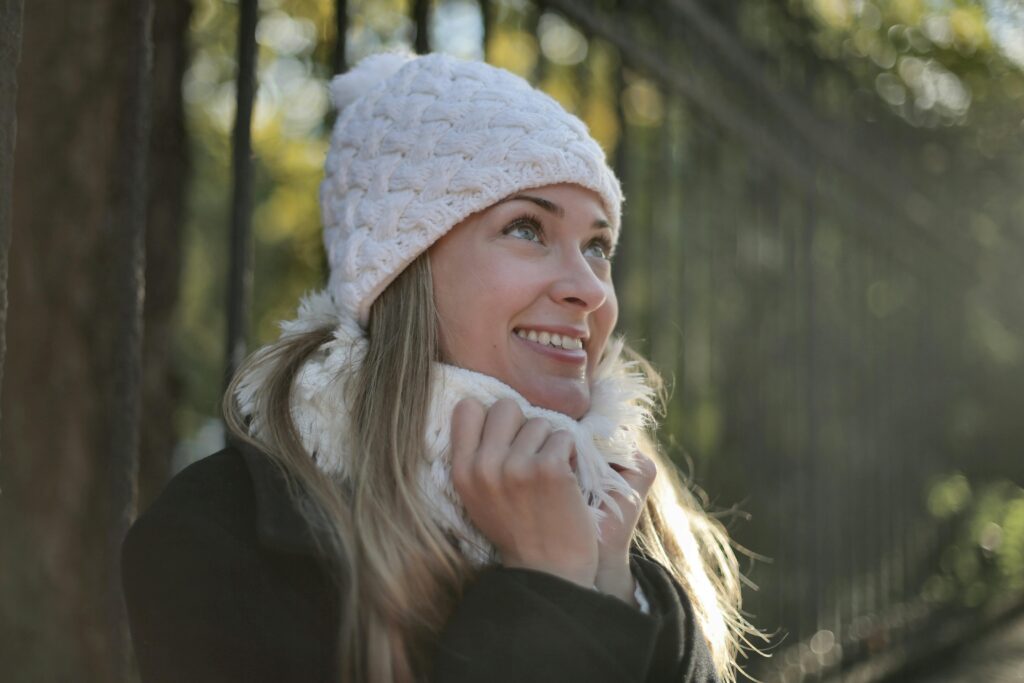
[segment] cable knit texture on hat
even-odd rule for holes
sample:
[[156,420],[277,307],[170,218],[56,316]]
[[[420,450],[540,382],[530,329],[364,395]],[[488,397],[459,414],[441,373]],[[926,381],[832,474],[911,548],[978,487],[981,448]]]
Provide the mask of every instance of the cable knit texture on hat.
[[591,137],[584,123],[518,76],[487,64],[436,54],[421,56],[386,54],[369,57],[331,83],[331,95],[340,112],[332,134],[320,196],[324,226],[324,240],[330,267],[329,291],[343,313],[365,327],[372,302],[407,265],[461,220],[519,191],[559,183],[576,183],[599,194],[617,237],[622,197],[620,185],[597,142]]

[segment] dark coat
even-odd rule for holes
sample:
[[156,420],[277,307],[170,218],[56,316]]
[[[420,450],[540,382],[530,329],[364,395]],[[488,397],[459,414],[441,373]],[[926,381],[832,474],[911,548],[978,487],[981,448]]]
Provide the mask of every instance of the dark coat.
[[[135,650],[143,683],[267,682],[336,683],[335,641],[340,603],[323,568],[308,526],[292,504],[280,473],[266,455],[245,445],[220,451],[181,471],[131,529],[122,548],[123,581]],[[438,683],[473,682],[717,682],[687,596],[661,566],[634,555],[633,570],[651,605],[650,616],[615,598],[585,589],[544,572],[498,567],[486,570],[470,585],[439,641],[433,680]]]

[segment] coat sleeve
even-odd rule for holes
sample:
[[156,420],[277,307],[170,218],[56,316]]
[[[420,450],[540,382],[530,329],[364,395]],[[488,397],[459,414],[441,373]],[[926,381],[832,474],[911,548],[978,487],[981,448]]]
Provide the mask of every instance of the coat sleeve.
[[708,646],[696,618],[691,601],[685,590],[662,565],[638,555],[632,555],[633,574],[649,602],[652,615],[658,619],[659,628],[655,638],[650,668],[647,673],[646,683],[663,683],[684,681],[688,683],[720,683]]
[[551,682],[577,680],[593,683],[717,683],[699,630],[695,630],[685,594],[656,563],[634,559],[634,572],[651,605],[650,616],[614,597],[603,595],[543,572],[499,567],[485,571],[466,591],[461,602],[442,635],[433,678],[434,682],[489,681],[496,683],[519,681]]
[[257,549],[210,521],[177,513],[144,515],[132,528],[122,547],[122,579],[135,651],[143,683],[202,683],[310,681],[328,681],[323,668],[330,629],[328,624],[319,624],[303,595],[282,584]]

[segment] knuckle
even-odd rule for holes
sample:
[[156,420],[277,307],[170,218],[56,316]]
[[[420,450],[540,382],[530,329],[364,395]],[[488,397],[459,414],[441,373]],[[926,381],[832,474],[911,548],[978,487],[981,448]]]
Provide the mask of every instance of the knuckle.
[[526,421],[525,425],[540,431],[551,431],[551,424],[547,419],[539,417],[534,417],[527,420]]
[[522,413],[517,405],[509,399],[500,399],[489,408],[484,429],[483,441],[492,445],[491,451],[499,448],[502,452],[492,452],[489,456],[503,458],[521,427],[523,420]]
[[573,443],[572,435],[567,430],[558,430],[551,433],[548,438],[548,443],[552,449],[562,453],[571,450]]
[[568,464],[566,455],[562,453],[554,451],[549,451],[545,456],[538,459],[537,464],[538,474],[548,480],[556,480],[571,474]]
[[497,412],[499,416],[521,423],[524,418],[523,414],[519,406],[514,400],[507,398],[502,398],[495,402],[491,409]]
[[519,486],[530,483],[534,477],[534,470],[529,461],[523,458],[517,458],[509,461],[504,470],[504,478],[507,484],[514,486]]
[[482,488],[492,491],[497,489],[501,486],[502,478],[502,472],[500,468],[490,466],[478,468],[473,478],[475,483]]
[[484,410],[482,404],[473,397],[467,397],[460,400],[456,405],[453,412],[461,419],[470,418],[477,416],[482,415]]
[[528,432],[528,433],[546,437],[551,432],[552,428],[550,422],[543,418],[536,417],[526,420],[521,430]]

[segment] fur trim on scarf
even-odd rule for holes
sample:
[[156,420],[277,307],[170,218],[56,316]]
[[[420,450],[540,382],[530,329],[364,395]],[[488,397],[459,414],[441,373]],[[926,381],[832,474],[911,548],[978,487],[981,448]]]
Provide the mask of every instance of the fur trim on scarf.
[[[623,339],[612,339],[592,378],[590,411],[579,420],[528,403],[517,391],[491,376],[437,362],[425,437],[426,451],[420,467],[419,483],[439,525],[459,539],[460,549],[473,564],[481,565],[498,559],[492,546],[471,523],[451,483],[449,451],[451,414],[462,398],[474,397],[487,407],[503,397],[515,400],[527,418],[545,417],[556,430],[566,430],[574,436],[577,460],[576,476],[596,525],[603,517],[602,503],[618,517],[622,514],[611,494],[635,495],[628,483],[609,464],[632,468],[640,434],[652,424],[653,393],[634,363],[622,360]],[[362,330],[347,316],[342,316],[327,291],[317,291],[302,298],[296,320],[281,322],[282,338],[333,325],[333,338],[319,349],[299,371],[294,386],[292,417],[302,442],[322,470],[338,480],[347,477],[347,455],[337,444],[344,444],[350,428],[344,388],[346,376],[360,366],[368,343]],[[261,431],[254,400],[266,380],[268,369],[259,365],[240,382],[236,397],[242,414],[253,418],[249,429],[255,437]]]

